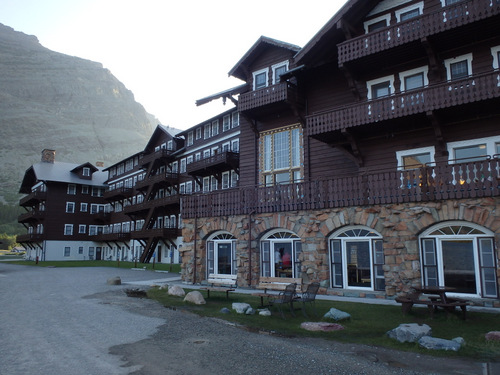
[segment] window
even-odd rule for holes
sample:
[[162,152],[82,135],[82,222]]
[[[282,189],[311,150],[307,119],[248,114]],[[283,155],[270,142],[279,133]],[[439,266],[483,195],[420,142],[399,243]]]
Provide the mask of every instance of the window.
[[89,194],[89,186],[87,185],[83,185],[82,188],[82,194]]
[[219,134],[219,122],[218,120],[214,120],[213,122],[212,120],[212,136],[215,136]]
[[419,3],[413,4],[412,5],[395,11],[395,15],[397,20],[397,22],[403,22],[410,19],[417,17],[423,13],[424,2],[420,2]]
[[266,132],[262,133],[259,141],[260,143],[261,182],[266,185],[283,184],[295,182],[301,179],[301,166],[303,161],[301,141],[302,139],[302,133],[298,125],[292,127],[279,129],[271,132]]
[[443,7],[446,6],[454,4],[463,1],[461,0],[441,0],[441,3]]
[[88,177],[90,176],[90,168],[88,167],[84,167],[82,172],[83,176]]
[[167,150],[171,150],[169,151],[173,150],[173,142],[174,141],[170,140],[167,142]]
[[79,232],[77,233],[81,234],[85,234],[86,232],[86,225],[84,225],[80,224],[79,227]]
[[230,173],[228,172],[224,172],[222,175],[222,189],[228,189],[230,186]]
[[400,151],[396,152],[396,155],[398,163],[398,170],[408,170],[420,168],[424,167],[430,163],[434,163],[434,157],[435,151],[434,147],[423,147],[425,148],[420,148]]
[[188,165],[193,163],[193,155],[191,155],[186,158],[187,162],[187,166]]
[[500,46],[496,46],[491,48],[491,52],[493,59],[493,69],[497,70],[498,68],[499,70],[500,52]]
[[193,131],[191,131],[188,133],[187,142],[187,146],[189,146],[193,145],[194,140],[194,136]]
[[75,209],[75,203],[73,202],[67,202],[66,205],[66,213],[74,213]]
[[203,180],[203,192],[209,192],[210,186],[210,177],[204,177]]
[[79,255],[83,254],[84,248],[85,247],[81,246],[78,248],[78,254],[81,254]]
[[217,274],[221,274],[236,275],[237,271],[236,262],[236,240],[234,236],[229,233],[219,232],[211,236],[207,241],[207,278],[210,273]]
[[239,126],[239,112],[234,112],[232,115],[232,127],[234,128]]
[[362,226],[352,226],[336,231],[329,239],[330,265],[331,284],[333,288],[358,289],[381,290],[385,290],[385,280],[383,267],[384,263],[384,256],[382,236],[370,228]]
[[239,176],[238,173],[237,174],[235,170],[231,171],[231,187],[237,187],[238,185]]
[[71,248],[69,247],[64,247],[64,257],[69,257],[71,252]]
[[230,151],[230,143],[228,142],[224,143],[223,143],[221,147],[221,152],[226,152]]
[[301,250],[301,242],[299,237],[294,233],[282,230],[272,231],[272,232],[261,240],[260,244],[261,258],[260,262],[261,270],[261,276],[270,277],[290,277],[301,278],[301,262],[300,258]]
[[369,33],[386,27],[390,24],[390,14],[386,14],[386,15],[381,16],[368,21],[364,22],[364,25],[365,33]]
[[231,150],[236,153],[240,152],[239,151],[239,139],[235,139],[237,140],[232,140],[231,143]]
[[280,83],[280,76],[286,72],[288,71],[288,61],[286,61],[273,65],[272,68],[273,80],[273,84],[277,84]]
[[211,137],[211,124],[206,124],[204,127],[204,139],[207,139]]
[[104,189],[102,188],[96,187],[92,187],[92,189],[91,196],[96,197],[102,197]]
[[65,224],[64,231],[64,235],[73,235],[73,225],[71,224]]
[[196,140],[201,139],[202,137],[202,131],[201,127],[200,127],[196,129]]
[[400,91],[407,91],[428,86],[429,83],[428,78],[428,67],[426,66],[406,71],[399,73],[400,83],[401,81]]
[[444,286],[454,288],[456,293],[467,294],[473,296],[497,298],[498,294],[496,271],[496,257],[493,233],[477,225],[466,222],[448,222],[436,225],[425,231],[420,237],[422,272],[422,281],[425,286]]
[[188,181],[187,183],[186,181],[186,189],[185,193],[187,194],[191,194],[192,192],[192,181]]
[[186,160],[185,158],[180,160],[180,173],[186,173]]
[[262,88],[267,87],[268,83],[268,68],[267,68],[254,72],[253,73],[253,89],[256,90]]
[[67,194],[70,195],[76,195],[76,185],[74,184],[68,184],[67,190]]
[[216,176],[211,176],[211,188],[210,186],[211,191],[213,191],[217,190],[218,186],[218,182],[216,178],[214,177]]
[[448,143],[449,158],[459,163],[463,163],[484,160],[489,155],[497,154],[499,150],[500,136],[483,138]]
[[80,206],[80,211],[83,212],[87,212],[88,210],[88,203],[81,203]]
[[205,159],[210,157],[211,155],[211,154],[210,150],[204,150],[203,153],[203,158]]
[[231,119],[230,115],[225,115],[223,118],[223,132],[230,130],[231,124]]
[[367,81],[367,88],[368,92],[367,95],[369,100],[380,98],[386,96],[393,94],[394,82],[394,76],[388,76],[373,80]]
[[199,152],[195,154],[195,161],[200,161],[201,159],[201,152],[200,154]]
[[447,79],[450,81],[459,79],[466,78],[472,74],[472,53],[444,60],[444,62],[447,72]]

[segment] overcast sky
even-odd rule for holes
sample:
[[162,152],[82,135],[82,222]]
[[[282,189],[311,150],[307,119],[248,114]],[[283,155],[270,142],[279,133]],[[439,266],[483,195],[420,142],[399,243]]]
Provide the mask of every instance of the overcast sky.
[[136,99],[163,124],[183,129],[193,126],[231,107],[230,103],[223,106],[220,100],[200,107],[195,106],[196,100],[243,83],[226,75],[261,35],[303,46],[316,34],[346,1],[342,0],[254,0],[248,1],[226,0],[0,0],[0,22],[24,33],[37,36],[43,46],[58,52],[100,62],[134,93]]

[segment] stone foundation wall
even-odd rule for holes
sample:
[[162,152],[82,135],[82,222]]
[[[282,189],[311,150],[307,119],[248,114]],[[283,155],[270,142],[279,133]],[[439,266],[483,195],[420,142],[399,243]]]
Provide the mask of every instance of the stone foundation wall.
[[[375,293],[377,297],[392,297],[421,284],[421,267],[418,240],[418,235],[432,225],[447,221],[456,220],[477,224],[494,232],[497,260],[500,255],[499,249],[500,239],[500,197],[432,202],[366,206],[312,211],[298,211],[242,216],[203,218],[184,220],[182,256],[182,279],[188,283],[199,283],[206,279],[206,262],[205,239],[211,234],[220,230],[228,232],[237,238],[237,249],[238,285],[243,287],[254,285],[258,282],[260,272],[259,259],[259,238],[269,230],[281,228],[291,230],[300,237],[302,242],[301,261],[304,283],[315,281],[329,281],[328,236],[338,229],[350,225],[362,225],[373,229],[383,235],[385,263],[384,268],[386,285],[385,296]],[[326,294],[343,294],[338,289],[327,289]],[[194,257],[196,253],[196,271],[194,267]],[[500,279],[500,268],[496,276]]]

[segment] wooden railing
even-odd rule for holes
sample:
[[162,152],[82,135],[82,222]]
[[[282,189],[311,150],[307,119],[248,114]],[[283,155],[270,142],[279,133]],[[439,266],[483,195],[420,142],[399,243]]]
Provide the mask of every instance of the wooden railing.
[[128,187],[118,187],[120,188],[111,189],[107,188],[103,195],[104,199],[111,200],[114,198],[130,197],[132,196],[134,192],[132,188]]
[[92,236],[92,240],[95,241],[129,241],[131,238],[131,233],[129,232],[118,232],[116,233],[102,233]]
[[171,157],[173,150],[161,149],[158,151],[156,151],[149,154],[144,155],[139,159],[139,163],[143,166],[144,166],[153,161],[158,159],[162,159]]
[[137,182],[135,186],[135,189],[142,189],[158,183],[165,182],[174,183],[178,181],[179,179],[179,174],[177,173],[161,173],[161,174],[150,176],[145,177],[143,180]]
[[18,222],[20,223],[28,221],[35,221],[39,220],[44,219],[46,215],[45,211],[35,210],[34,210],[21,214],[18,218]]
[[20,206],[28,205],[31,202],[36,202],[41,201],[46,199],[47,192],[45,191],[39,191],[37,190],[20,199]]
[[239,153],[229,151],[225,151],[197,161],[187,165],[187,170],[186,170],[188,174],[196,174],[196,172],[214,167],[222,164],[226,164],[234,166],[239,164]]
[[175,205],[180,203],[180,195],[176,194],[177,195],[173,195],[157,199],[146,201],[136,204],[129,205],[124,207],[125,214],[129,214],[134,212],[145,211],[157,207],[162,207],[171,205]]
[[474,22],[496,15],[500,14],[500,2],[496,0],[472,0],[457,3],[443,8],[438,11],[420,16],[359,37],[348,40],[338,45],[338,60],[339,66],[346,62],[351,61],[413,41]]
[[299,100],[297,87],[287,82],[283,83],[280,83],[267,87],[248,92],[240,95],[238,101],[238,110],[242,112],[252,109],[279,102],[290,101],[296,102]]
[[235,189],[182,197],[182,218],[228,216],[255,213],[285,212],[299,210],[312,210],[365,205],[386,204],[495,196],[500,196],[500,160],[496,158],[483,161],[432,166],[412,170],[383,172],[326,180],[322,180],[266,187],[243,187]]
[[489,73],[474,75],[465,79],[451,81],[405,92],[399,94],[342,107],[312,115],[307,117],[307,125],[306,130],[310,136],[343,129],[421,113],[470,103],[500,97],[500,74],[497,70]]
[[20,243],[27,242],[38,242],[42,241],[46,238],[44,234],[32,233],[34,234],[28,234],[18,235],[16,238],[16,242]]

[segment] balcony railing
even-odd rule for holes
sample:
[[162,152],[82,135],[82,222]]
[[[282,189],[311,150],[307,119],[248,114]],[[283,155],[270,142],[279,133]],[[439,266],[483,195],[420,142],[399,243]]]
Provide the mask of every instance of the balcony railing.
[[161,173],[161,174],[150,176],[136,183],[135,188],[137,190],[145,188],[151,185],[157,184],[163,182],[167,182],[171,184],[179,181],[179,174],[177,173]]
[[402,117],[439,109],[447,108],[484,100],[500,97],[500,73],[496,71],[488,74],[474,75],[465,79],[452,81],[409,91],[394,95],[338,108],[312,115],[307,117],[307,127],[308,135],[313,136],[328,132]]
[[351,61],[407,43],[419,40],[423,38],[490,17],[496,15],[500,14],[500,2],[496,0],[473,0],[461,2],[445,7],[438,11],[431,13],[422,15],[413,19],[390,26],[381,30],[348,40],[338,45],[338,60],[339,66],[346,62]]
[[489,160],[466,163],[448,164],[403,171],[382,172],[327,180],[322,180],[267,187],[248,187],[205,194],[182,197],[183,218],[210,217],[303,210],[312,210],[342,207],[427,201],[495,196],[500,196],[500,159],[495,158]]
[[146,211],[152,208],[169,206],[170,205],[178,205],[180,202],[180,195],[173,195],[161,198],[147,201],[136,204],[126,206],[124,209],[125,214],[130,214],[135,212]]
[[108,189],[104,192],[103,197],[108,200],[119,199],[128,198],[132,196],[134,192],[132,188],[126,187],[122,187],[110,190]]
[[253,109],[267,105],[286,101],[291,102],[298,102],[299,99],[297,87],[287,82],[283,83],[280,83],[267,87],[259,89],[246,93],[240,95],[238,101],[238,110],[243,112],[248,110]]
[[20,199],[20,206],[24,206],[34,204],[34,203],[42,201],[46,199],[47,193],[46,191],[35,191]]
[[178,228],[157,228],[153,229],[144,229],[131,232],[131,239],[157,238],[175,238],[181,235],[181,230]]
[[138,160],[142,167],[156,160],[164,159],[168,159],[172,156],[173,150],[161,149],[158,151],[156,151],[146,155],[144,155]]
[[46,238],[45,235],[46,234],[40,234],[36,233],[38,234],[28,234],[18,235],[16,238],[16,242],[20,243],[31,242],[38,242],[42,241]]
[[105,233],[107,234],[101,233],[91,237],[94,242],[95,241],[128,241],[132,238],[130,232],[119,232],[117,233]]
[[36,221],[44,219],[46,215],[45,211],[35,210],[34,211],[30,211],[19,215],[18,220],[19,223],[27,222],[32,221]]
[[230,167],[234,168],[239,165],[239,153],[229,151],[225,151],[201,160],[192,163],[187,165],[187,173],[193,175],[205,175],[204,171],[210,171],[214,169],[222,169]]

